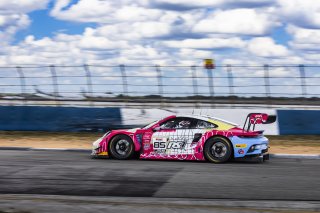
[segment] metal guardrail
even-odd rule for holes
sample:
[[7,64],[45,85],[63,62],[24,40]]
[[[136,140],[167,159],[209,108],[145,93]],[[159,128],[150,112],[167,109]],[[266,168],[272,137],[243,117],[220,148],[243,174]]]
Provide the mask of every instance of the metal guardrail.
[[233,65],[229,64],[217,66],[214,70],[207,70],[200,66],[133,66],[121,65],[117,66],[91,65],[86,64],[79,66],[61,66],[56,65],[34,66],[16,66],[0,67],[0,100],[11,100],[20,101],[26,104],[30,101],[54,101],[57,105],[64,101],[81,101],[92,105],[93,102],[132,102],[136,101],[145,102],[168,102],[183,101],[191,104],[208,103],[220,103],[222,99],[224,103],[233,103],[237,100],[266,100],[265,104],[270,104],[270,100],[290,100],[290,103],[301,104],[301,98],[314,101],[318,104],[320,93],[320,65]]

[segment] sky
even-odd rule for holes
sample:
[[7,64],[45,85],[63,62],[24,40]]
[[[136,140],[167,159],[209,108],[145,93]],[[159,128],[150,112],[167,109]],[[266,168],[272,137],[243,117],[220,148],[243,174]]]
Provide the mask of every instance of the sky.
[[137,65],[145,64],[176,65],[196,65],[201,64],[204,58],[213,58],[219,64],[320,64],[320,0],[183,0],[44,0],[0,0],[0,65],[56,64],[61,65],[99,64],[110,65],[126,64]]

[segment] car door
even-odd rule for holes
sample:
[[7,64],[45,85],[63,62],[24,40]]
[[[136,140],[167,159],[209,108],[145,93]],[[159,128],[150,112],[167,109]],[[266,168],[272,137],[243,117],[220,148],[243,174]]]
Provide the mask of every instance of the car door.
[[203,128],[197,128],[199,121],[198,119],[187,117],[177,117],[167,121],[160,125],[160,129],[153,134],[152,139],[152,143],[154,152],[160,154],[160,153],[169,155],[188,154],[194,154],[194,147],[200,139],[203,134],[207,130]]
[[[190,127],[187,131],[179,130],[177,130],[177,134],[180,135],[184,135],[187,141],[187,143],[183,150],[183,154],[194,154],[195,152],[195,150],[201,139],[204,134],[208,131],[212,130],[212,129],[217,127],[216,125],[207,121],[199,119],[194,118],[193,121],[192,125]],[[178,132],[182,131],[181,132],[181,133]]]

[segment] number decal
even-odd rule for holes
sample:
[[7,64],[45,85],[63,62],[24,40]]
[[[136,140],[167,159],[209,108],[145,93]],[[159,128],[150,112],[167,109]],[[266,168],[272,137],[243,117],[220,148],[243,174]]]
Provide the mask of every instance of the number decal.
[[158,152],[158,151],[162,151],[167,150],[167,151],[172,150],[184,150],[187,144],[187,139],[183,137],[175,137],[177,138],[172,137],[168,138],[160,138],[154,137],[156,138],[152,138],[153,145],[153,149]]
[[166,142],[160,141],[155,141],[153,144],[153,148],[156,149],[166,149]]

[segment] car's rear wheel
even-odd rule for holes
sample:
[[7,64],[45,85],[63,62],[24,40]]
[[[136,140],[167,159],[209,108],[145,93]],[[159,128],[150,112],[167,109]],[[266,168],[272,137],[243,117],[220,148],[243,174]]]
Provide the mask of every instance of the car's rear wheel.
[[204,154],[205,158],[211,162],[216,163],[223,163],[229,160],[231,156],[232,152],[232,146],[229,140],[225,138],[221,137],[213,137],[215,138],[210,138],[205,144],[204,150]]
[[133,142],[130,137],[129,137],[125,135],[117,135],[119,136],[115,136],[110,142],[109,146],[110,154],[113,158],[122,160],[129,159],[134,155],[134,146]]

